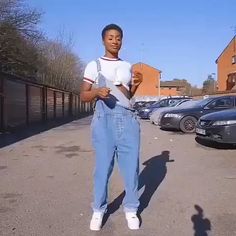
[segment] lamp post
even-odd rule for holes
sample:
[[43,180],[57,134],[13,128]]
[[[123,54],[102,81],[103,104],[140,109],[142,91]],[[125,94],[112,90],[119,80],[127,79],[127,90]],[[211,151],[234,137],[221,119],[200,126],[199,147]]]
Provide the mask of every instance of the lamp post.
[[158,83],[158,95],[160,98],[160,86],[161,78],[161,74],[160,72],[160,77]]

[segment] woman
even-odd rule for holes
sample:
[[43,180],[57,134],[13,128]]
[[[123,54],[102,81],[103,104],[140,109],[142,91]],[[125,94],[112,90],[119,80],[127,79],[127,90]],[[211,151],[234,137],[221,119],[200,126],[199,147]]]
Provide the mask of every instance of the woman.
[[[81,88],[81,100],[85,102],[96,100],[95,110],[91,126],[92,130],[92,140],[96,156],[96,162],[94,176],[94,191],[93,214],[90,224],[90,229],[96,231],[101,229],[103,216],[106,211],[107,205],[107,197],[108,181],[113,169],[114,161],[115,156],[125,183],[125,190],[126,194],[123,202],[125,215],[130,229],[139,229],[139,220],[136,213],[139,205],[138,194],[139,155],[140,137],[140,127],[135,114],[130,105],[130,99],[142,81],[142,74],[134,71],[132,79],[131,64],[119,58],[119,54],[122,44],[123,32],[121,28],[113,23],[105,27],[102,32],[102,38],[105,49],[105,55],[97,60],[87,64],[85,71],[83,84]],[[91,87],[94,83],[98,86],[95,88]]]

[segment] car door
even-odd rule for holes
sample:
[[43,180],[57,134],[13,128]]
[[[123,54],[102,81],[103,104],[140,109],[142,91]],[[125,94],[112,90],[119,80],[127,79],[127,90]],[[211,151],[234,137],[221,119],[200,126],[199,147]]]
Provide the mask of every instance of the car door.
[[232,97],[221,97],[223,98],[219,98],[215,99],[207,105],[204,108],[204,109],[203,113],[206,114],[213,112],[219,111],[232,108],[234,107],[234,98]]

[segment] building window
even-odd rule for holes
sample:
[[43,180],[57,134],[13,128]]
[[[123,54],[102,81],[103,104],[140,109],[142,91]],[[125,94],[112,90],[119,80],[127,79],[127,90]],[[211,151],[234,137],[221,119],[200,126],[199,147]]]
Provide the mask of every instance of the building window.
[[226,86],[226,90],[231,90],[236,84],[236,73],[232,73],[228,75],[227,83]]
[[233,56],[232,57],[232,64],[236,64],[236,55],[235,55]]

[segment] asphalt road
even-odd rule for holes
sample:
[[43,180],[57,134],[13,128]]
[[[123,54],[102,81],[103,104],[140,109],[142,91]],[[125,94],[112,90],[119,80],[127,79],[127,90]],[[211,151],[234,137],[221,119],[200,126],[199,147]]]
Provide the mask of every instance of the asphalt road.
[[110,182],[110,212],[101,231],[96,233],[89,230],[89,223],[92,212],[90,206],[92,199],[92,178],[94,161],[93,152],[90,141],[90,118],[84,118],[38,134],[1,148],[0,153],[0,236],[7,236],[13,235],[22,236],[88,236],[92,235],[113,236],[126,236],[130,235],[149,236],[236,236],[236,149],[216,149],[198,144],[195,140],[195,136],[163,131],[146,121],[141,121],[142,139],[140,169],[140,196],[141,206],[140,210],[142,223],[140,230],[131,232],[127,227],[121,204],[122,199],[123,183],[117,167],[115,169]]

